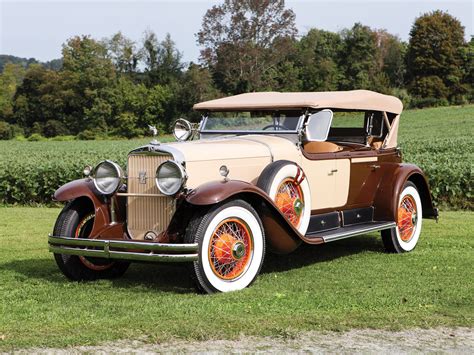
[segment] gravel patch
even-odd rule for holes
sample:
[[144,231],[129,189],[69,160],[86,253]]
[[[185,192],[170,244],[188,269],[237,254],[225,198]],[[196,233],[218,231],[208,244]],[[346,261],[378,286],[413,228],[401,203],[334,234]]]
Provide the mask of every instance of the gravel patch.
[[143,354],[166,353],[200,353],[207,354],[230,353],[334,353],[342,354],[357,353],[371,354],[390,353],[441,353],[474,354],[474,328],[437,328],[435,329],[413,329],[395,332],[383,330],[352,330],[345,332],[307,332],[291,337],[242,337],[237,340],[188,341],[178,340],[156,344],[151,344],[140,341],[120,341],[94,346],[79,346],[62,349],[48,348],[39,348],[20,350],[14,353],[19,354],[82,354],[86,353],[103,354],[114,353]]

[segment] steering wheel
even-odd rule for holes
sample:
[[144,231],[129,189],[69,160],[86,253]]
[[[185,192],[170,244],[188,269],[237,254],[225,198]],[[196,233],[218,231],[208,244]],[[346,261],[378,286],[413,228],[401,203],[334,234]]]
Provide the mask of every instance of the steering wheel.
[[266,126],[261,130],[266,130],[270,128],[275,128],[275,131],[279,129],[276,128],[280,128],[284,130],[289,130],[289,128],[282,124],[271,124]]

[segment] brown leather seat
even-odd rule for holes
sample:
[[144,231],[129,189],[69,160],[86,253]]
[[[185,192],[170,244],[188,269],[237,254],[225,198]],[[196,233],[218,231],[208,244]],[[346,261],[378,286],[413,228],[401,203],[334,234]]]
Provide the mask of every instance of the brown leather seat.
[[342,147],[330,142],[308,142],[304,144],[304,151],[308,153],[331,153],[340,151],[343,149]]

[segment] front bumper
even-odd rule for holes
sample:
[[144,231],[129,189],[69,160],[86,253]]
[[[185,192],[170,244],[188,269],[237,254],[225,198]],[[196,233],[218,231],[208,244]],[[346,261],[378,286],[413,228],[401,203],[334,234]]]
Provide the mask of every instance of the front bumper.
[[54,253],[111,259],[116,259],[132,261],[173,262],[186,262],[198,260],[198,243],[180,244],[158,243],[114,240],[81,239],[48,235],[49,251]]

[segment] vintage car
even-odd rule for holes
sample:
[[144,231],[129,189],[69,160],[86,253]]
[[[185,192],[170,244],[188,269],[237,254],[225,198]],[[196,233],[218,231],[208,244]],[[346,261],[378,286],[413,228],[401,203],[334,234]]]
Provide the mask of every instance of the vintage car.
[[320,244],[380,230],[386,251],[398,253],[414,250],[420,236],[423,218],[437,218],[438,212],[434,206],[426,178],[418,166],[403,163],[397,139],[402,103],[398,98],[364,90],[343,92],[311,92],[291,93],[265,92],[244,94],[198,103],[193,108],[203,115],[200,124],[192,124],[182,118],[175,123],[174,132],[178,142],[162,144],[155,140],[129,153],[126,174],[116,162],[107,160],[85,170],[86,178],[67,183],[55,192],[54,200],[68,202],[60,214],[48,240],[49,248],[62,272],[71,280],[87,280],[121,276],[131,262],[187,262],[198,289],[208,293],[240,290],[250,285],[259,273],[267,249],[277,253],[291,253],[302,243]]

